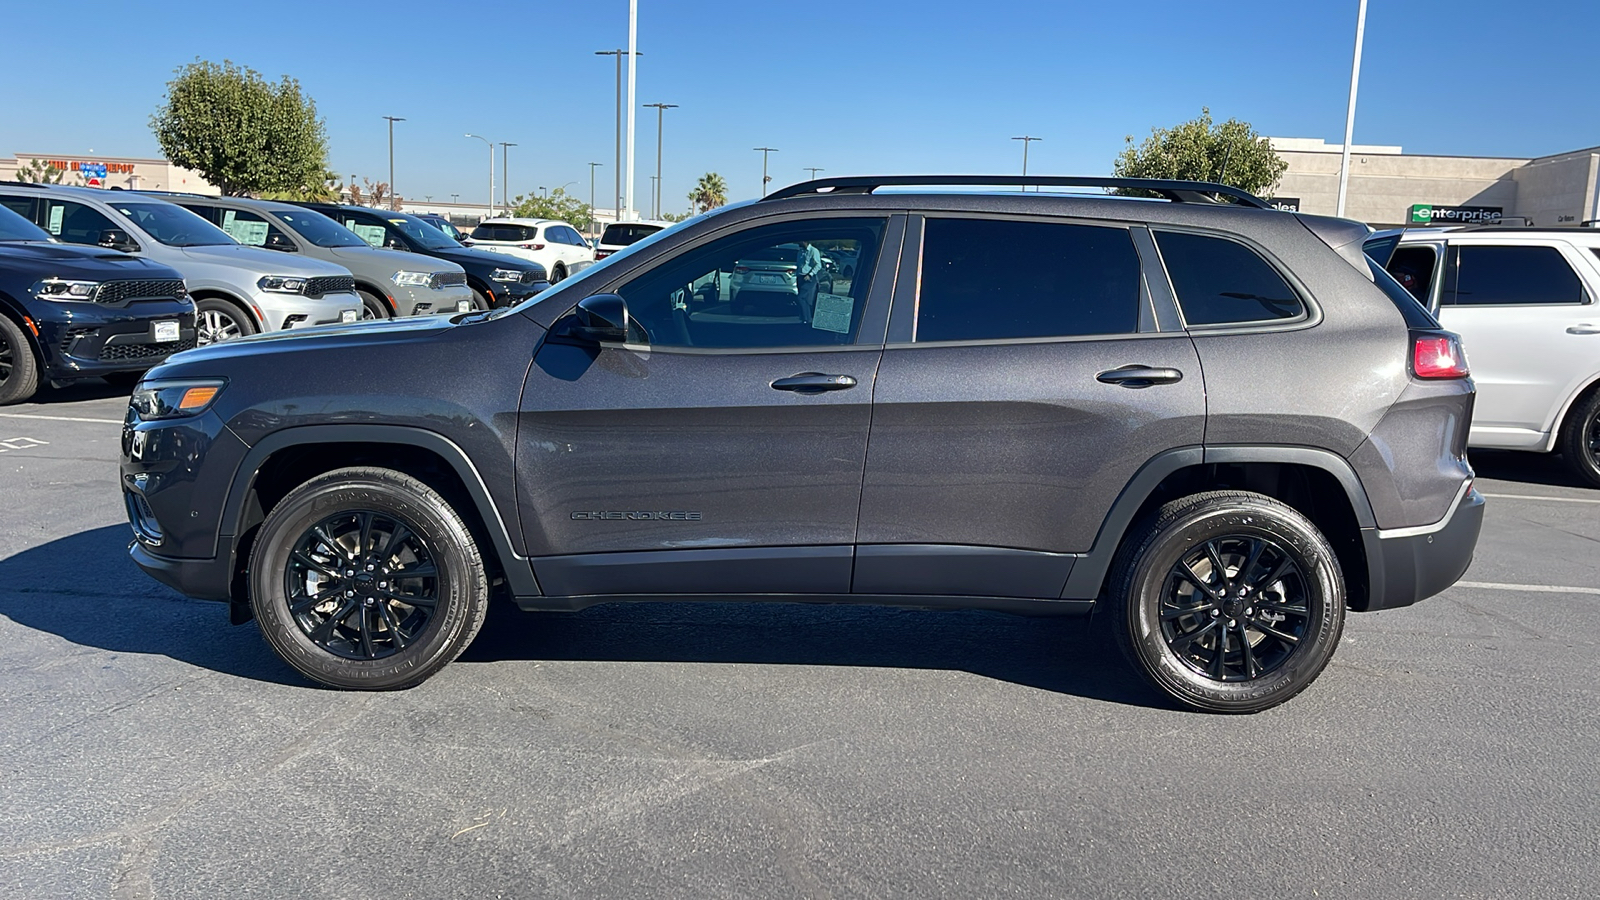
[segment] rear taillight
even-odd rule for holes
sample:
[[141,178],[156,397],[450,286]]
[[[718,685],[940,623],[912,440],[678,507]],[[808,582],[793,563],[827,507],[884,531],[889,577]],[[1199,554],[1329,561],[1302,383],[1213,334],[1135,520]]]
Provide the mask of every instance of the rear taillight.
[[1413,335],[1412,371],[1416,377],[1427,379],[1447,379],[1468,377],[1470,373],[1464,350],[1458,337],[1450,334],[1422,333]]
[[544,249],[545,245],[541,243],[525,243],[518,246],[522,249],[531,250],[535,250],[535,251]]
[[614,251],[606,250],[595,250],[595,257],[596,261],[603,259],[610,255]]
[[736,266],[733,270],[735,274],[748,274],[750,270],[749,267],[743,266]]

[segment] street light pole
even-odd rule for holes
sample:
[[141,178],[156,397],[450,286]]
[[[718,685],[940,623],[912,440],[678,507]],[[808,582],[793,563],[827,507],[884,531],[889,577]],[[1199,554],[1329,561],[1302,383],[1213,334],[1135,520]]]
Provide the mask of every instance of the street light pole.
[[508,212],[512,209],[509,204],[509,184],[508,151],[509,146],[519,146],[513,142],[498,142],[502,149],[502,205]]
[[752,148],[763,153],[762,197],[765,197],[767,192],[767,184],[771,180],[768,174],[768,155],[772,152],[778,152],[777,148],[763,147]]
[[664,110],[670,108],[678,108],[677,104],[654,103],[644,105],[645,108],[656,108],[658,112],[658,143],[657,168],[652,191],[653,218],[660,219],[660,186],[662,171],[662,131]]
[[405,121],[404,117],[383,116],[388,122],[389,158],[389,191],[392,209],[397,209],[399,205],[395,202],[394,179],[393,129],[395,121]]
[[[1029,146],[1031,142],[1044,140],[1041,137],[1026,136],[1014,137],[1010,139],[1015,140],[1019,140],[1024,142],[1024,147],[1022,171],[1022,175],[1025,177],[1027,173],[1028,155]],[[1022,190],[1026,190],[1025,184]]]
[[634,208],[636,108],[637,40],[637,22],[638,0],[630,0],[628,42],[629,58],[628,62],[627,121],[627,147],[625,193],[624,207],[628,220],[632,221],[636,216]]
[[595,212],[595,169],[603,164],[595,161],[587,163],[591,171],[591,200],[589,212],[589,229],[592,237],[598,234]]
[[1336,216],[1345,216],[1347,188],[1349,176],[1351,149],[1363,40],[1367,0],[1360,0],[1358,10],[1358,18],[1347,113],[1347,119],[1341,160],[1336,209]]
[[[616,89],[617,93],[616,118],[616,131],[614,205],[617,221],[621,220],[623,196],[622,178],[623,98],[622,59],[630,51],[622,49],[607,51],[595,51],[595,55],[616,57]],[[642,57],[642,52],[634,54]]]
[[471,138],[476,138],[484,141],[488,147],[489,157],[489,178],[490,186],[488,204],[488,212],[489,218],[493,218],[495,212],[493,200],[493,196],[495,184],[493,160],[493,148],[494,144],[488,138],[478,135],[469,133],[464,136]]
[[816,173],[825,170],[821,167],[804,167],[810,174],[810,180],[816,180]]

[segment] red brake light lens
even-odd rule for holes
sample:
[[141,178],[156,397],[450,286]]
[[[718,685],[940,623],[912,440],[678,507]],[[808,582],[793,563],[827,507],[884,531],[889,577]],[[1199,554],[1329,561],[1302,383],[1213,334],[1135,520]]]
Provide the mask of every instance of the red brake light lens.
[[1414,337],[1413,356],[1413,372],[1418,378],[1437,379],[1464,378],[1469,376],[1470,372],[1463,348],[1456,337],[1447,335],[1422,335]]
[[733,270],[735,274],[748,274],[750,270],[748,266],[735,266],[734,270]]
[[521,249],[535,250],[535,251],[544,249],[545,245],[541,243],[526,243],[519,245]]

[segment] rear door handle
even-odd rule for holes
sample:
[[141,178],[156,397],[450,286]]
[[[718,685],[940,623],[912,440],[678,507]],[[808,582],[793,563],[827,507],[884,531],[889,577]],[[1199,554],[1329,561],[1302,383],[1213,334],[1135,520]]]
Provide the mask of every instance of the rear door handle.
[[1180,370],[1162,367],[1158,368],[1139,365],[1129,365],[1097,373],[1096,380],[1108,384],[1114,384],[1130,388],[1143,388],[1158,384],[1167,384],[1179,382],[1183,377]]
[[1566,328],[1567,333],[1575,335],[1589,335],[1600,334],[1600,326],[1584,323]]
[[857,379],[848,375],[838,375],[809,372],[775,380],[771,384],[772,389],[809,394],[848,389],[857,386]]

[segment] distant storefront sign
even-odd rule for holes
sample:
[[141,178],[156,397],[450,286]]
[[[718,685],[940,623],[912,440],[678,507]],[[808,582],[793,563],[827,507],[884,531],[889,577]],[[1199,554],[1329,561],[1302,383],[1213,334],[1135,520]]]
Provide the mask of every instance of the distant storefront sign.
[[86,163],[79,163],[78,171],[84,176],[86,185],[93,187],[104,187],[109,167],[104,163]]
[[1266,201],[1270,205],[1277,210],[1296,212],[1300,211],[1301,199],[1292,197],[1274,197]]
[[1482,224],[1499,223],[1503,217],[1503,207],[1459,206],[1442,206],[1430,204],[1412,204],[1407,222],[1412,225],[1447,224]]

